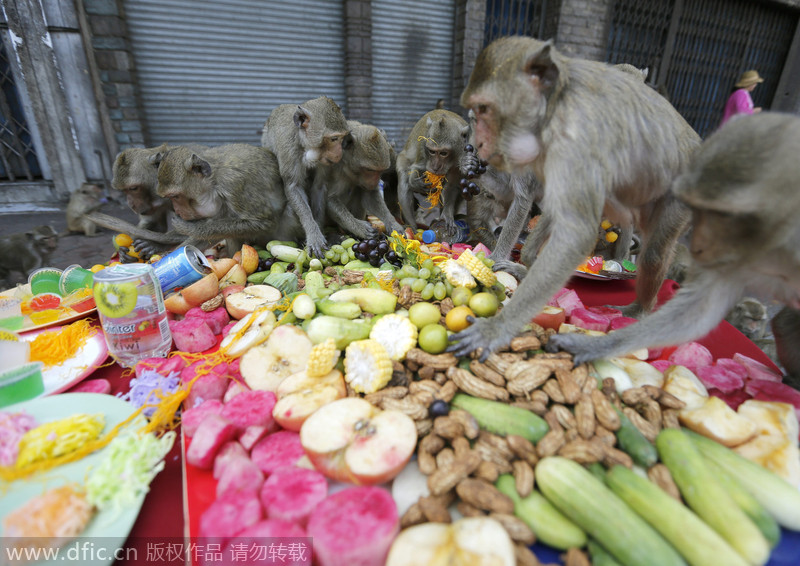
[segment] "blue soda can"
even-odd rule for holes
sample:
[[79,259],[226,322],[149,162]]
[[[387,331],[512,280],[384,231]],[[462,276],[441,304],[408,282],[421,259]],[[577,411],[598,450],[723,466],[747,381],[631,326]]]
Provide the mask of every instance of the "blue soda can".
[[157,262],[153,266],[164,296],[172,292],[177,291],[192,284],[211,272],[211,267],[206,257],[200,250],[193,246],[183,246],[170,253]]

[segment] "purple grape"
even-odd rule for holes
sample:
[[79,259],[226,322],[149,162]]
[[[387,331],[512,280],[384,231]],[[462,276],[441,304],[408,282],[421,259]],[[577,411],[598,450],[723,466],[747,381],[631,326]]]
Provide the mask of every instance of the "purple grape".
[[466,152],[472,153],[474,150],[474,146],[470,144],[466,144],[464,149],[465,149]]

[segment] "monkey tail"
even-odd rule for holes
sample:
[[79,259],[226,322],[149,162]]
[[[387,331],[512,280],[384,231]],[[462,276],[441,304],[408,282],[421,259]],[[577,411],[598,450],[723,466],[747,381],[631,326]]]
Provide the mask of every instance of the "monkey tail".
[[126,234],[135,239],[143,239],[162,244],[177,244],[181,243],[186,239],[185,236],[172,233],[161,233],[141,228],[121,219],[104,213],[97,212],[85,213],[85,217],[98,225],[116,232]]

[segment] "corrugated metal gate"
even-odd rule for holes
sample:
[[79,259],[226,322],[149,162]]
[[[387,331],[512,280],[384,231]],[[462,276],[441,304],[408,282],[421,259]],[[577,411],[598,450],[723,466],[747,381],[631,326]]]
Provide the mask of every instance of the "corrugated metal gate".
[[345,111],[343,3],[326,0],[281,1],[233,0],[218,2],[211,0],[125,0],[125,9],[132,42],[149,143],[200,143],[210,145],[229,143],[260,144],[261,128],[270,111],[279,104],[300,102],[323,95],[332,97]]
[[649,68],[648,82],[662,89],[676,108],[701,136],[705,137],[718,127],[726,101],[741,71],[756,68],[765,79],[752,93],[754,104],[767,109],[775,93],[799,18],[798,11],[778,6],[741,0],[618,0],[612,8],[607,46],[607,61],[611,63],[626,63]]
[[541,39],[546,39],[545,26],[546,21],[545,12],[547,0],[486,0],[486,12],[484,45],[488,45],[492,41],[501,37],[512,35],[521,35],[535,37]]

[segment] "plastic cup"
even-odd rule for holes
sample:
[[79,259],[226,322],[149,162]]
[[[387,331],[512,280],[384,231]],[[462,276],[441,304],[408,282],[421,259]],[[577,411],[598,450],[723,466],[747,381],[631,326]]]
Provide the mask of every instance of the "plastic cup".
[[43,363],[39,361],[25,364],[1,373],[0,376],[0,408],[8,406],[24,401],[32,399],[43,393],[44,391],[42,372]]
[[62,296],[66,296],[79,289],[87,288],[91,288],[93,284],[93,273],[89,270],[83,268],[77,264],[73,264],[66,268],[60,276],[59,285],[59,291]]
[[40,268],[30,274],[28,280],[31,290],[31,294],[36,295],[42,293],[52,293],[61,295],[60,286],[60,281],[62,270],[54,268]]
[[0,297],[0,328],[8,330],[19,330],[23,327],[24,318],[21,312],[21,300],[11,297]]

